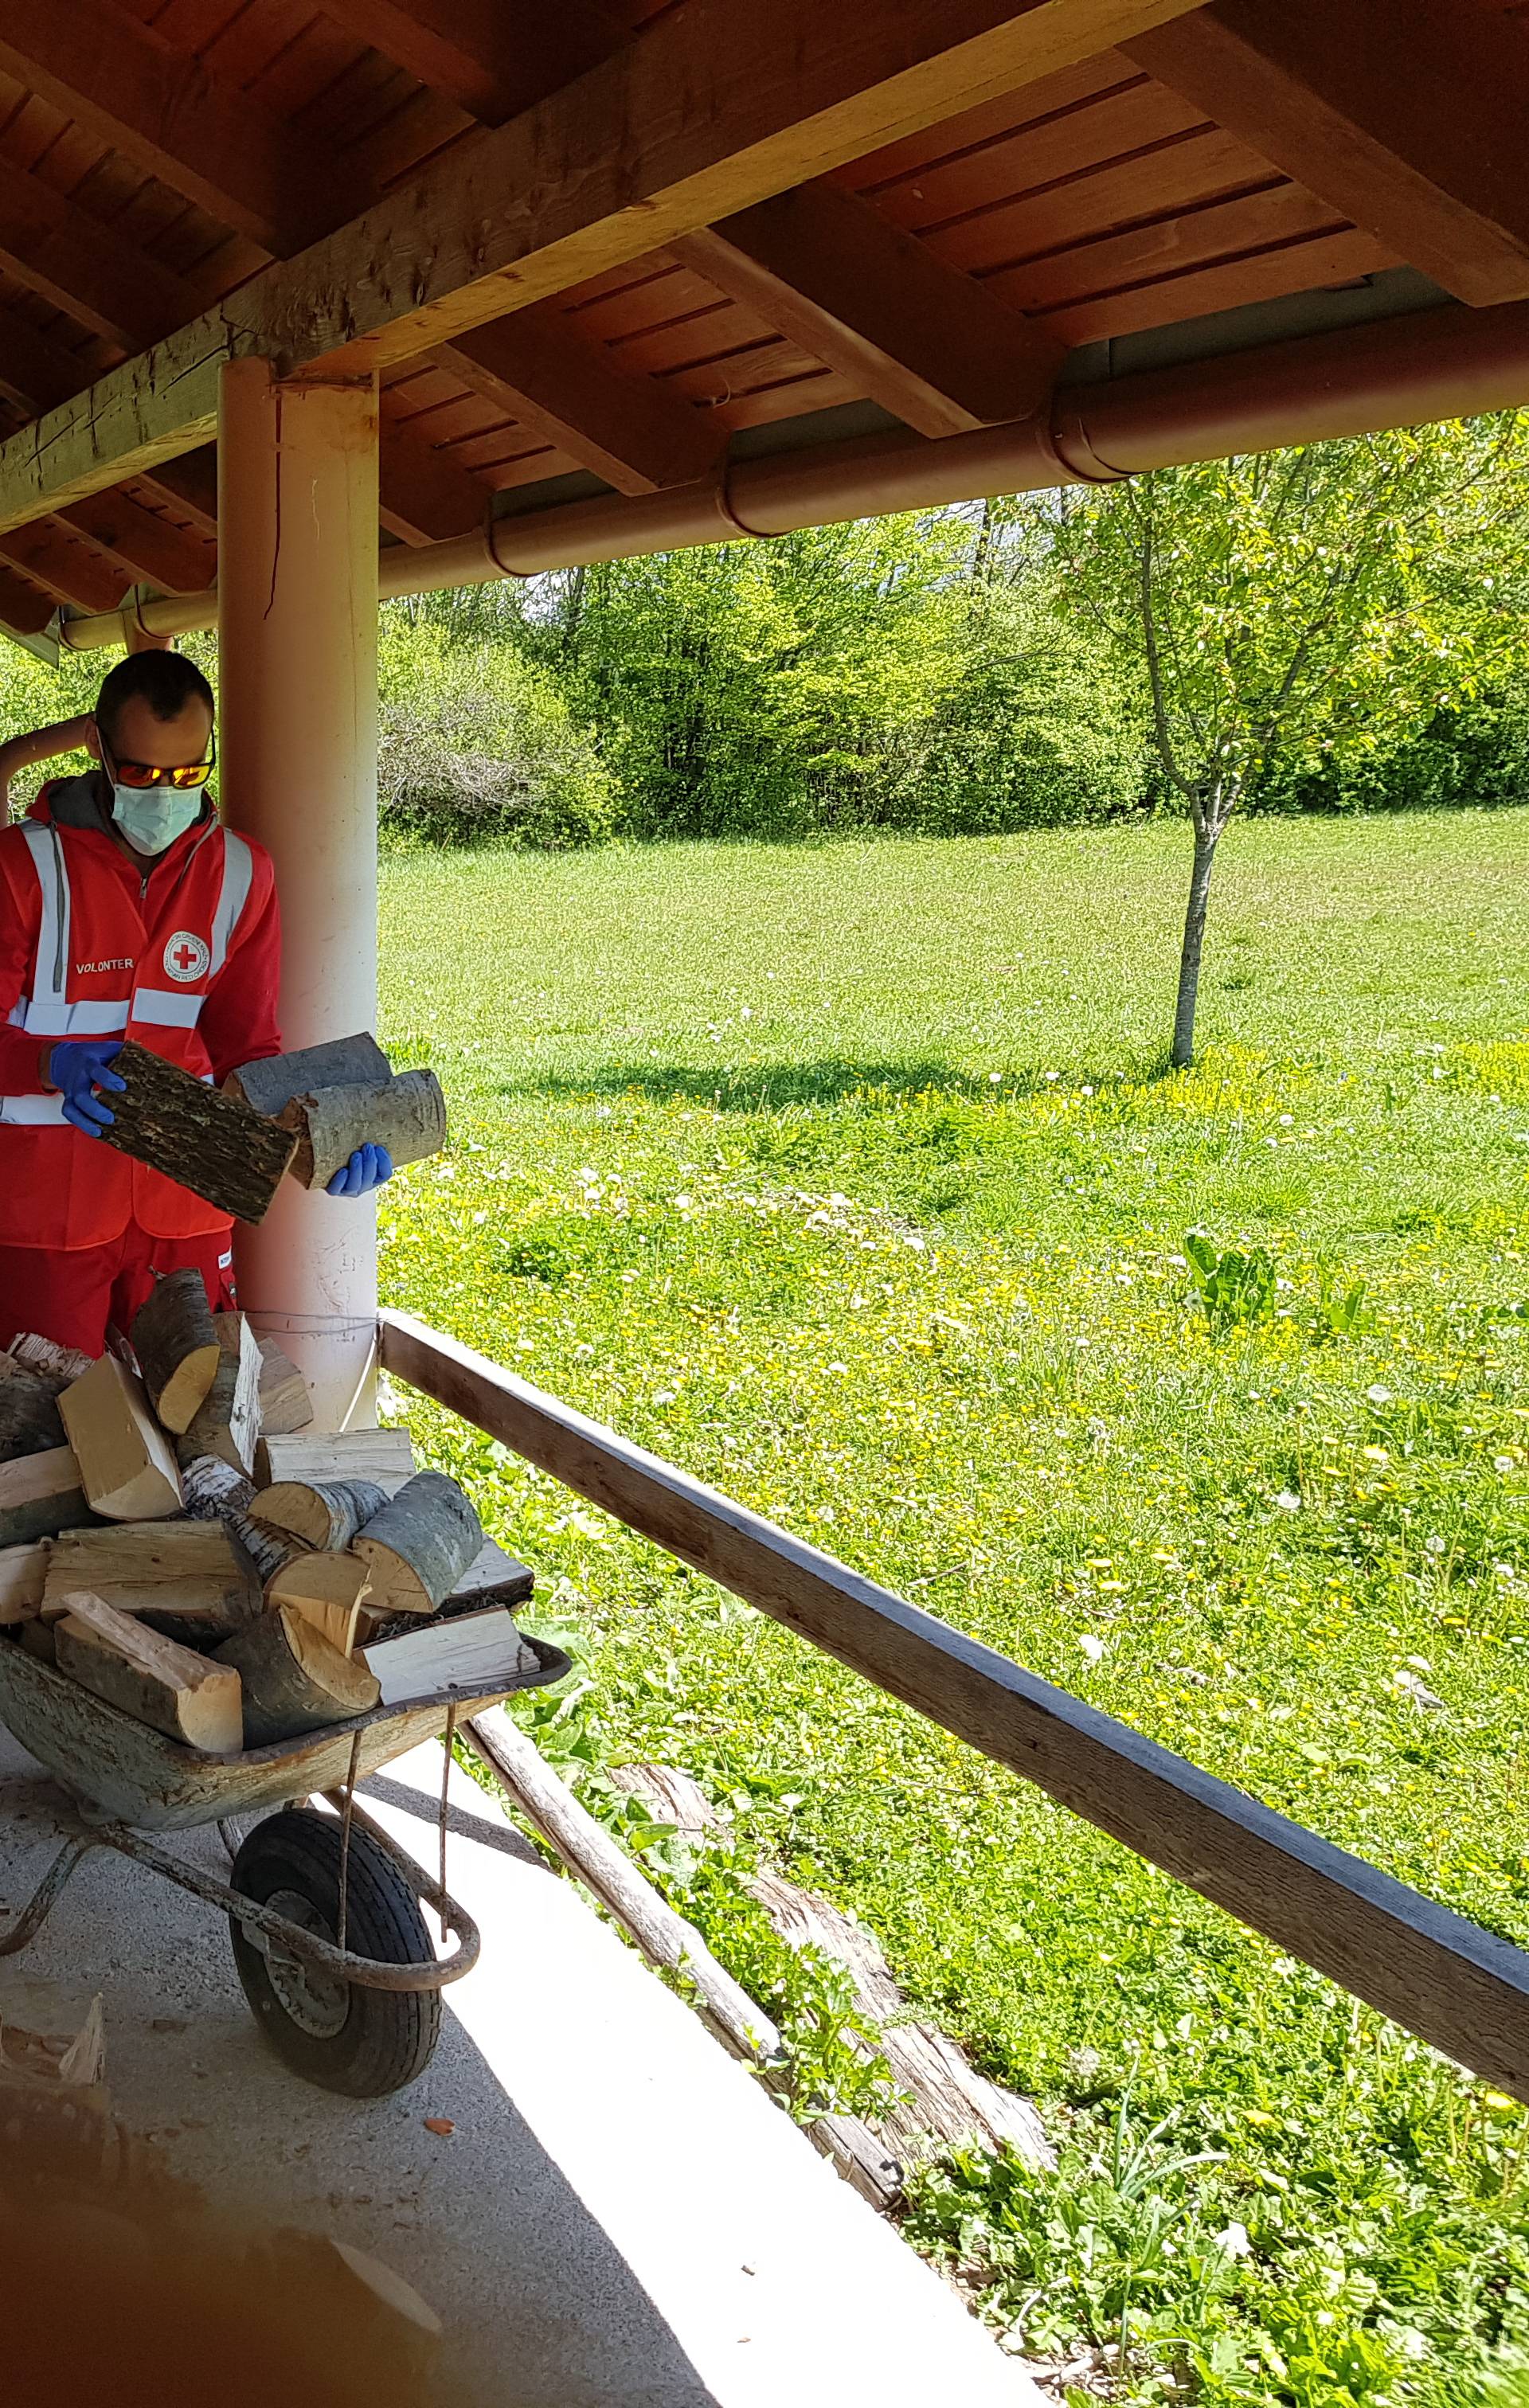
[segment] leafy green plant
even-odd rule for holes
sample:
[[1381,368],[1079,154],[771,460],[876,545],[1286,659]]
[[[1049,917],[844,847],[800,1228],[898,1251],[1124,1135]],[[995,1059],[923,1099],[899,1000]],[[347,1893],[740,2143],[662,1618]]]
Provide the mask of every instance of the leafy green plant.
[[1270,1254],[1264,1248],[1219,1248],[1204,1230],[1190,1230],[1184,1240],[1190,1283],[1212,1333],[1217,1334],[1268,1318],[1275,1310],[1279,1289],[1278,1274]]
[[1366,1303],[1366,1282],[1362,1278],[1348,1278],[1325,1263],[1320,1266],[1318,1294],[1310,1314],[1309,1332],[1316,1343],[1352,1339],[1373,1328],[1376,1317]]

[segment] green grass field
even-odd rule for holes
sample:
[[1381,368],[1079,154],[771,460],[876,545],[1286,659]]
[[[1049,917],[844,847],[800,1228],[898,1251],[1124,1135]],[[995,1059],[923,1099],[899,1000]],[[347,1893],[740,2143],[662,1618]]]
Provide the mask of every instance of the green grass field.
[[[385,1293],[1110,1712],[1457,1908],[1529,1944],[1529,878],[1520,817],[1237,825],[1222,847],[1193,1073],[1162,1076],[1187,844],[1176,824],[993,840],[391,858],[384,869],[385,1037],[402,1059],[436,1064],[455,1104],[450,1155],[401,1176],[383,1204]],[[681,1764],[738,1810],[740,1834],[872,1924],[902,1981],[996,2074],[1039,2098],[1065,2157],[1056,2179],[974,2162],[928,2174],[911,2225],[1025,2349],[1136,2396],[1310,2402],[1468,2400],[1493,2351],[1529,2344],[1529,2188],[1524,2116],[1095,1832],[418,1402],[410,1413],[430,1454],[465,1473],[500,1535],[538,1565],[543,1612],[581,1631],[594,1688],[574,1710],[584,1747]],[[1255,1261],[1250,1318],[1212,1326],[1184,1267],[1190,1231]]]

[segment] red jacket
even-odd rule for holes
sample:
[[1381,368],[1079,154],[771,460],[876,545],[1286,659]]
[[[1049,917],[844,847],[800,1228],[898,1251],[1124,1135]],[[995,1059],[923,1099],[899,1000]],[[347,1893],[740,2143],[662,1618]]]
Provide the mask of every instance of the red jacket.
[[272,865],[264,848],[221,829],[210,809],[151,866],[142,870],[106,830],[93,777],[46,785],[24,824],[0,829],[0,1244],[66,1251],[109,1243],[133,1223],[157,1237],[179,1238],[226,1231],[230,1222],[188,1190],[67,1125],[45,1073],[51,1046],[64,1038],[125,1035],[201,1077],[218,1081],[237,1065],[281,1051],[276,1011],[279,968],[279,925]]

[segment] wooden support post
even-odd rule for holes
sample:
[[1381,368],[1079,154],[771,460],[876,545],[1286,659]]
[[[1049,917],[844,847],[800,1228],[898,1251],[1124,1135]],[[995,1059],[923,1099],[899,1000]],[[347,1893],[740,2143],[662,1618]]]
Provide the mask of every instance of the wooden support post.
[[[279,381],[265,360],[243,359],[223,368],[220,421],[220,634],[222,795],[229,822],[267,845],[275,859],[285,931],[280,1021],[287,1044],[305,1048],[373,1025],[376,1014],[376,689],[378,413],[375,381]],[[376,1254],[374,1202],[305,1194],[288,1181],[259,1229],[239,1233],[240,1297],[258,1333],[274,1335],[307,1381],[320,1430],[375,1421]]]

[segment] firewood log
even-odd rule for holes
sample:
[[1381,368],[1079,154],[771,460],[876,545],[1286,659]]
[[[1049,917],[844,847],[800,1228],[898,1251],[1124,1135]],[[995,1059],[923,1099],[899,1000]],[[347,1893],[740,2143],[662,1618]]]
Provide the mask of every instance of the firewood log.
[[367,1140],[386,1147],[396,1168],[439,1153],[448,1140],[444,1095],[435,1072],[416,1069],[373,1083],[324,1087],[296,1096],[281,1110],[278,1125],[295,1134],[296,1147],[289,1168],[293,1179],[306,1189],[324,1188],[360,1145]]
[[84,1490],[80,1469],[72,1448],[65,1445],[0,1466],[0,1547],[9,1548],[90,1523],[94,1519]]
[[374,1482],[393,1497],[413,1474],[415,1468],[412,1442],[407,1430],[392,1428],[353,1429],[342,1432],[277,1434],[268,1428],[257,1452],[256,1477],[262,1488],[285,1481],[318,1482],[356,1479]]
[[357,1536],[353,1546],[370,1571],[374,1603],[379,1614],[397,1612],[430,1613],[449,1597],[478,1556],[484,1540],[477,1513],[459,1485],[442,1473],[428,1470],[416,1474]]
[[86,1372],[96,1358],[78,1349],[63,1345],[35,1333],[21,1333],[13,1340],[8,1352],[18,1364],[52,1381],[55,1394]]
[[40,1541],[0,1550],[0,1627],[20,1624],[36,1616],[40,1610],[50,1555],[49,1544]]
[[295,1609],[275,1607],[217,1650],[215,1662],[236,1670],[243,1683],[245,1739],[250,1748],[264,1746],[368,1713],[380,1701],[380,1685],[363,1663],[347,1657]]
[[205,1455],[220,1456],[247,1475],[252,1471],[262,1431],[260,1388],[262,1359],[260,1346],[242,1313],[226,1312],[211,1317],[219,1350],[217,1365],[207,1397],[187,1426],[177,1451],[182,1462]]
[[103,1141],[165,1175],[235,1218],[253,1226],[263,1220],[295,1149],[295,1136],[245,1105],[243,1100],[207,1084],[129,1039],[123,1043],[114,1065],[126,1082],[124,1093],[111,1095],[114,1122],[101,1131]]
[[258,1492],[249,1509],[251,1517],[264,1526],[296,1537],[315,1550],[347,1549],[358,1532],[379,1513],[390,1498],[381,1487],[364,1479],[328,1483],[283,1481]]
[[305,1380],[275,1339],[264,1335],[258,1340],[262,1361],[259,1386],[260,1413],[263,1432],[266,1437],[294,1432],[309,1426],[314,1418],[311,1398]]
[[254,1111],[274,1118],[295,1096],[320,1088],[383,1082],[392,1076],[392,1063],[369,1032],[293,1051],[244,1065],[227,1075],[222,1083],[226,1091],[245,1100]]
[[207,1398],[219,1367],[220,1349],[202,1271],[190,1266],[161,1278],[132,1323],[131,1341],[154,1411],[164,1428],[183,1434]]
[[179,1471],[172,1447],[151,1414],[142,1383],[113,1356],[106,1355],[60,1396],[59,1406],[93,1511],[107,1518],[123,1521],[159,1519],[181,1510],[182,1495]]
[[290,1557],[266,1585],[266,1598],[269,1607],[291,1607],[319,1630],[348,1657],[355,1649],[363,1602],[369,1593],[370,1578],[366,1566],[354,1555],[344,1550],[301,1552]]
[[87,1592],[77,1592],[67,1599],[68,1610],[53,1628],[57,1665],[93,1694],[188,1746],[214,1755],[238,1754],[244,1735],[239,1674],[150,1629]]
[[23,1367],[7,1354],[0,1354],[0,1463],[36,1454],[64,1444],[64,1433],[56,1400],[62,1385]]
[[212,1645],[230,1636],[262,1610],[261,1591],[251,1561],[228,1527],[220,1521],[183,1520],[123,1524],[64,1534],[53,1542],[45,1578],[42,1617],[54,1620],[67,1609],[71,1592],[82,1590],[191,1645]]

